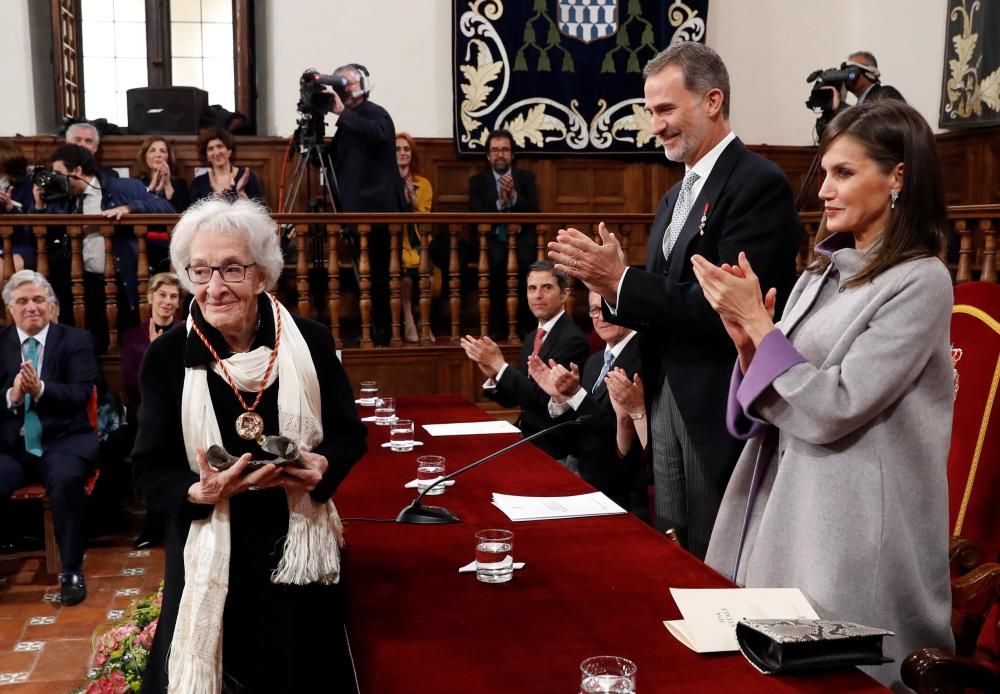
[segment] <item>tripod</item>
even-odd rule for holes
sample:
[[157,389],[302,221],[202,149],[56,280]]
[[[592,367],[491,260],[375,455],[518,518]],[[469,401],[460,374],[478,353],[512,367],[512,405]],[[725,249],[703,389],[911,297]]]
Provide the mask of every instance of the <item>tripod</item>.
[[320,143],[322,138],[310,133],[306,125],[301,120],[294,139],[300,154],[291,175],[289,193],[283,202],[281,212],[286,213],[293,212],[303,179],[307,177],[310,162],[317,163],[320,171],[320,181],[326,195],[319,196],[308,201],[307,210],[311,212],[327,211],[327,202],[331,212],[338,212],[339,189],[335,172],[329,155],[324,152]]

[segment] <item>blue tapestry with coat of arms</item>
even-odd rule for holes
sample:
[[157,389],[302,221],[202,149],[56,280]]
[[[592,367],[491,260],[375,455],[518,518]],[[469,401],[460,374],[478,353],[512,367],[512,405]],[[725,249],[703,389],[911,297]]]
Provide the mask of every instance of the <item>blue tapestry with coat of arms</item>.
[[649,59],[674,42],[705,40],[709,0],[454,0],[454,132],[459,154],[483,155],[488,132],[502,128],[511,131],[520,152],[545,154],[620,155],[651,153],[662,155],[643,107],[642,68]]

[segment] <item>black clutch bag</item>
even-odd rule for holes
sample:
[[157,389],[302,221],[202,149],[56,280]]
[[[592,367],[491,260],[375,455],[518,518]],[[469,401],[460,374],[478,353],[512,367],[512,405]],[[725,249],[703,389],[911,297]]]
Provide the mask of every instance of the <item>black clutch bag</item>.
[[765,674],[772,674],[864,665],[880,665],[893,660],[882,655],[883,637],[895,635],[891,631],[841,621],[812,619],[744,619],[736,625],[737,641],[743,654],[757,670]]

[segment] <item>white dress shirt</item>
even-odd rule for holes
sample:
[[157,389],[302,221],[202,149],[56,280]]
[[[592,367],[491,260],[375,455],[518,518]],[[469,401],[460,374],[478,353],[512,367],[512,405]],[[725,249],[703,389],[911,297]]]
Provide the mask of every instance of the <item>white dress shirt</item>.
[[[548,405],[548,412],[552,418],[557,418],[566,412],[570,409],[576,411],[584,399],[593,390],[589,391],[581,385],[577,392],[564,403],[556,403],[554,399],[550,397]],[[613,347],[606,345],[604,353],[606,355],[609,351],[614,357],[610,367],[614,369],[614,365],[621,353],[636,334],[634,331],[630,331],[626,336],[615,345]],[[592,389],[596,389],[598,383],[592,385]]]
[[[560,310],[554,317],[544,323],[541,323],[537,326],[545,331],[542,342],[543,345],[553,326],[562,316],[566,310]],[[490,388],[495,389],[497,383],[501,378],[508,366],[505,362],[494,379],[488,379],[483,385],[484,389]],[[533,340],[533,335],[529,334]]]

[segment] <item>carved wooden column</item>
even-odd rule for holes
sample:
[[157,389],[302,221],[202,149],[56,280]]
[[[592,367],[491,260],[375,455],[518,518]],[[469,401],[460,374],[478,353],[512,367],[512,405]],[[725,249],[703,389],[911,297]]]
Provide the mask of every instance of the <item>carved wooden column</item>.
[[48,263],[47,250],[47,238],[48,226],[34,226],[33,231],[36,241],[37,257],[36,268],[39,273],[46,277],[50,276]]
[[370,263],[368,247],[371,228],[370,224],[361,224],[357,226],[359,243],[359,284],[360,296],[359,305],[361,321],[361,348],[370,350],[373,346],[371,319],[372,313]]
[[309,281],[309,268],[307,252],[309,226],[305,224],[293,224],[296,246],[297,257],[296,266],[297,311],[300,316],[308,318],[312,317],[312,311]]
[[86,313],[84,295],[84,267],[82,255],[82,227],[78,225],[66,227],[70,242],[71,262],[71,279],[72,307],[75,326],[82,329],[85,327]]
[[340,346],[340,320],[339,315],[340,293],[338,242],[341,237],[341,229],[339,225],[329,224],[326,228],[327,256],[328,284],[328,310],[332,336],[336,344]]
[[5,285],[7,280],[14,272],[13,255],[12,243],[13,227],[9,226],[4,226],[0,228],[0,239],[2,239],[3,256],[2,261],[3,266],[2,279],[0,279],[0,292]]
[[461,277],[461,269],[458,250],[458,243],[459,235],[462,231],[462,224],[452,224],[448,226],[449,242],[449,277],[448,296],[451,326],[450,335],[450,344],[459,344],[460,337]]
[[960,242],[958,268],[957,269],[955,279],[956,283],[972,281],[972,274],[973,238],[972,232],[968,229],[966,220],[962,219],[955,220],[955,231],[959,236]]
[[389,268],[389,296],[391,329],[390,346],[395,347],[401,346],[402,342],[400,331],[401,315],[401,274],[402,270],[401,255],[401,233],[406,233],[405,226],[398,224],[389,224],[388,230],[390,245]]
[[421,245],[419,267],[419,325],[420,343],[429,345],[434,343],[431,330],[431,314],[433,282],[429,247],[432,237],[430,224],[417,224],[417,231]]
[[139,315],[141,323],[150,318],[150,308],[148,298],[149,278],[149,268],[147,246],[147,226],[138,224],[134,229],[134,234],[137,240],[138,249],[137,266],[137,287],[139,306]]
[[104,269],[106,304],[106,314],[108,325],[109,343],[108,354],[117,355],[119,351],[118,345],[117,320],[118,313],[116,271],[114,262],[113,239],[115,227],[106,225],[102,225],[99,230],[104,241]]
[[982,219],[978,225],[979,229],[982,233],[983,241],[983,246],[982,267],[980,281],[997,283],[996,240],[996,232],[993,226],[993,220],[989,219]]
[[548,237],[549,229],[549,225],[545,224],[538,224],[536,227],[536,260],[541,261],[547,260],[547,248],[546,241]]
[[479,244],[479,257],[478,268],[479,280],[478,284],[479,294],[480,335],[489,335],[490,296],[489,298],[490,273],[489,260],[487,247],[488,241],[488,235],[493,226],[486,224],[482,224],[478,226]]
[[507,341],[511,344],[520,344],[520,339],[517,332],[518,282],[519,272],[517,250],[518,239],[522,228],[520,224],[507,224],[508,233],[507,240],[508,247],[507,252],[506,287],[506,309],[508,320],[508,330]]

